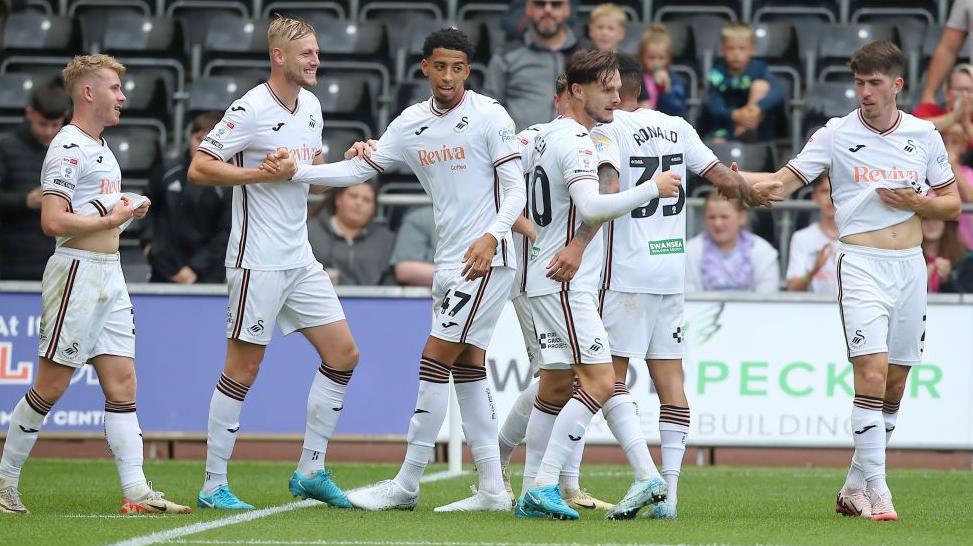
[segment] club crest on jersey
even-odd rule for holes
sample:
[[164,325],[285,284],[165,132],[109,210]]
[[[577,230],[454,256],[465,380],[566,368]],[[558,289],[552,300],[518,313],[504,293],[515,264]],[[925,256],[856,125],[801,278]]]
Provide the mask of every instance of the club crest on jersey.
[[437,163],[447,162],[465,159],[465,149],[461,146],[454,146],[452,147],[444,145],[441,149],[435,150],[418,150],[418,157],[421,166],[430,166]]
[[458,133],[464,131],[469,125],[469,121],[467,116],[463,116],[460,122],[454,127],[454,131]]
[[914,154],[917,148],[917,146],[913,140],[908,138],[906,144],[903,149],[907,152],[911,154]]
[[317,122],[313,114],[309,114],[308,128],[312,130],[316,129]]

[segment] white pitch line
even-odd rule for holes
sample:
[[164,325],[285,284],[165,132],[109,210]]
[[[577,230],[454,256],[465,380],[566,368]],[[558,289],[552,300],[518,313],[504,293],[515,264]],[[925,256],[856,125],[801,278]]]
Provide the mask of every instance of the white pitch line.
[[[202,532],[235,524],[247,522],[269,516],[308,507],[320,505],[319,501],[308,499],[304,500],[242,513],[229,517],[206,522],[201,522],[141,536],[111,544],[110,546],[145,546],[159,543]],[[429,483],[462,476],[468,473],[462,471],[458,473],[446,471],[429,474],[420,479],[420,483]]]

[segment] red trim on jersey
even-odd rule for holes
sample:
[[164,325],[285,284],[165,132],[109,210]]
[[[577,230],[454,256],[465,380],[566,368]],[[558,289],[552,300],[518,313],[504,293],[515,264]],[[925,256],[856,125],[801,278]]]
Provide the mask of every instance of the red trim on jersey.
[[715,159],[715,160],[705,167],[699,174],[700,177],[705,177],[706,172],[707,173],[713,168],[717,165],[721,163],[719,159]]
[[468,90],[464,89],[460,101],[458,101],[456,105],[446,110],[440,110],[436,108],[435,103],[435,98],[433,97],[430,98],[430,110],[432,114],[438,117],[442,117],[446,115],[454,110],[463,103],[467,91]]
[[562,310],[564,316],[566,329],[568,337],[567,341],[572,351],[572,356],[574,360],[573,364],[581,365],[581,353],[575,327],[574,328],[573,314],[571,310],[569,298],[569,292],[563,290],[559,293]]
[[379,173],[384,173],[384,168],[383,168],[367,156],[361,155],[360,157],[370,166]]
[[866,121],[861,112],[861,109],[858,109],[857,114],[862,125],[881,136],[886,136],[896,130],[902,121],[902,115],[901,111],[897,111],[897,118],[893,124],[887,129],[883,131],[873,126]]
[[[242,267],[243,258],[246,246],[248,231],[248,194],[246,186],[241,185],[243,217],[242,220],[242,226],[240,240],[238,244],[238,254],[235,267]],[[243,156],[242,152],[238,152],[234,157],[238,166],[242,167],[243,160]]]
[[74,259],[69,269],[62,297],[48,349],[44,357],[52,361],[55,355],[59,339],[68,306],[68,302],[71,294],[79,265],[79,260]]
[[[495,168],[494,171],[494,179],[493,183],[494,187],[494,198],[496,211],[499,212],[501,200],[501,193],[498,174]],[[501,238],[498,242],[501,250],[501,254],[504,266],[508,266],[507,257],[506,238]]]
[[281,100],[274,92],[272,88],[269,84],[269,81],[264,84],[272,97],[275,101],[280,106],[293,116],[298,111],[299,105],[299,95],[295,99],[295,105],[292,109],[285,105]]
[[208,150],[200,146],[201,147],[197,147],[197,150],[206,154],[220,161],[228,161],[223,158],[215,153]]
[[71,197],[65,193],[61,191],[54,189],[47,189],[42,191],[42,195],[54,195],[60,197],[68,202],[69,208],[71,205]]
[[587,179],[593,180],[597,182],[600,182],[599,178],[596,177],[589,174],[583,174],[570,178],[565,181],[566,186],[570,187],[574,183],[580,180]]
[[[603,276],[602,290],[606,290],[610,289],[610,285],[612,272],[613,244],[614,219],[607,224],[607,247],[605,251],[605,258],[602,276]],[[599,305],[600,308],[601,303]]]
[[96,199],[95,200],[90,201],[99,213],[100,216],[103,217],[108,215],[108,209]]
[[783,167],[790,171],[802,181],[804,185],[808,185],[810,182],[806,176],[794,167],[793,167],[788,163]]
[[847,335],[847,330],[845,324],[845,318],[843,310],[843,288],[841,278],[841,271],[842,261],[845,255],[844,254],[840,254],[837,259],[836,268],[837,274],[836,272],[838,287],[838,297],[839,315],[841,320],[843,336],[846,342],[846,349],[849,361],[851,358],[850,352],[851,350]]
[[503,157],[493,162],[494,167],[498,167],[504,163],[512,160],[521,158],[521,154],[519,153],[514,153]]
[[250,275],[250,269],[244,269],[241,284],[240,295],[238,299],[238,304],[236,320],[231,335],[231,339],[238,339],[242,329],[243,322]]
[[[566,248],[574,237],[575,231],[575,215],[576,209],[573,203],[573,201],[569,200],[569,210],[566,224],[567,226],[566,240],[564,246]],[[570,289],[570,281],[562,281],[561,286],[561,290],[566,291]]]
[[471,329],[474,319],[484,295],[489,280],[492,274],[492,266],[488,271],[485,276],[481,278],[481,282],[469,315],[461,334],[460,343],[466,343],[466,339],[470,329]]
[[950,185],[954,183],[956,178],[952,178],[947,181],[939,185],[935,186],[930,186],[931,188],[936,190],[941,189]]

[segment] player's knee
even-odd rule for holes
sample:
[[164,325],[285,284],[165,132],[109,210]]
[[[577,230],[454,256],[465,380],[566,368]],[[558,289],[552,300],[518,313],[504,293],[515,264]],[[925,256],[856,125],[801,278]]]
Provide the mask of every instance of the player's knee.
[[137,389],[137,383],[136,374],[134,368],[123,370],[118,370],[117,373],[112,374],[108,384],[103,386],[107,394],[106,398],[110,398],[113,401],[130,401],[135,400]]
[[600,374],[596,377],[590,378],[583,386],[585,392],[601,404],[604,404],[612,395],[614,387],[614,374]]
[[886,382],[886,375],[882,370],[876,369],[868,369],[861,372],[859,377],[863,385],[871,392],[884,391]]
[[884,399],[891,401],[900,401],[904,395],[905,387],[905,381],[901,381],[894,384],[890,383],[886,385],[886,390]]

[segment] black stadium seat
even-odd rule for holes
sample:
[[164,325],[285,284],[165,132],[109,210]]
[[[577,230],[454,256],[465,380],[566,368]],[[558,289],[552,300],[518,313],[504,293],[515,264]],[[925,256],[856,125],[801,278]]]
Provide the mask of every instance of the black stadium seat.
[[257,79],[234,76],[212,76],[197,79],[193,82],[190,92],[188,108],[191,113],[195,113],[211,111],[225,111],[232,102],[244,94],[257,84]]
[[248,18],[249,14],[245,6],[238,2],[199,2],[179,0],[169,5],[166,12],[167,16],[178,20],[182,25],[189,47],[201,46],[205,43],[211,19],[223,17],[237,17]]
[[388,42],[384,26],[381,22],[371,21],[362,21],[358,22],[333,20],[325,22],[316,27],[319,48],[323,57],[329,58],[351,58],[370,61],[387,62],[388,57]]
[[124,117],[132,116],[154,118],[167,123],[171,116],[171,97],[167,91],[165,82],[157,75],[132,73],[127,73],[122,78],[122,87],[127,99],[122,109],[126,110]]
[[344,159],[343,154],[354,142],[373,136],[371,135],[366,135],[357,130],[348,128],[330,128],[326,122],[323,137],[323,141],[325,160],[328,163],[340,161]]
[[311,90],[319,100],[323,113],[330,119],[336,117],[346,117],[367,118],[370,123],[372,108],[372,98],[375,94],[370,90],[367,80],[359,77],[338,75],[329,75],[318,78],[317,83]]
[[150,13],[144,4],[138,3],[131,3],[118,2],[107,5],[99,4],[80,4],[72,5],[69,14],[77,18],[80,23],[84,51],[100,51],[103,47],[103,41],[106,32],[111,28],[108,24],[110,18],[122,15],[139,16],[147,17]]
[[205,44],[204,53],[219,56],[230,54],[267,56],[268,48],[267,32],[268,20],[252,20],[240,17],[219,17],[210,19]]
[[110,16],[101,43],[104,51],[122,55],[128,54],[135,55],[160,55],[176,58],[182,58],[185,48],[182,36],[181,27],[174,19],[162,17],[149,17],[122,14]]
[[[0,74],[0,115],[5,116],[22,116],[24,112],[24,108],[29,104],[31,94],[35,84],[35,79],[33,75],[26,73],[9,73],[7,74]],[[44,80],[38,79],[36,84],[39,84]]]
[[349,15],[345,5],[339,2],[331,1],[297,0],[271,1],[263,9],[262,18],[271,19],[275,14],[305,19],[313,24],[321,18],[342,19],[348,19]]
[[810,87],[805,98],[806,103],[803,124],[805,136],[810,129],[823,125],[829,118],[843,116],[858,108],[858,101],[853,83],[835,82],[820,82]]
[[157,133],[153,129],[119,126],[106,128],[104,136],[122,171],[123,189],[127,191],[138,191],[147,186],[149,177],[155,175],[160,169],[162,153]]
[[75,40],[74,21],[71,17],[63,16],[50,16],[25,12],[11,14],[6,21],[3,37],[3,52],[4,56],[27,53],[43,55],[55,55],[66,54],[71,51],[75,51],[78,46]]
[[855,51],[866,44],[873,41],[886,40],[897,42],[897,33],[894,26],[878,24],[837,24],[824,26],[818,36],[815,74],[808,74],[809,78],[813,77],[819,80],[826,79],[833,73],[849,73],[848,60]]

